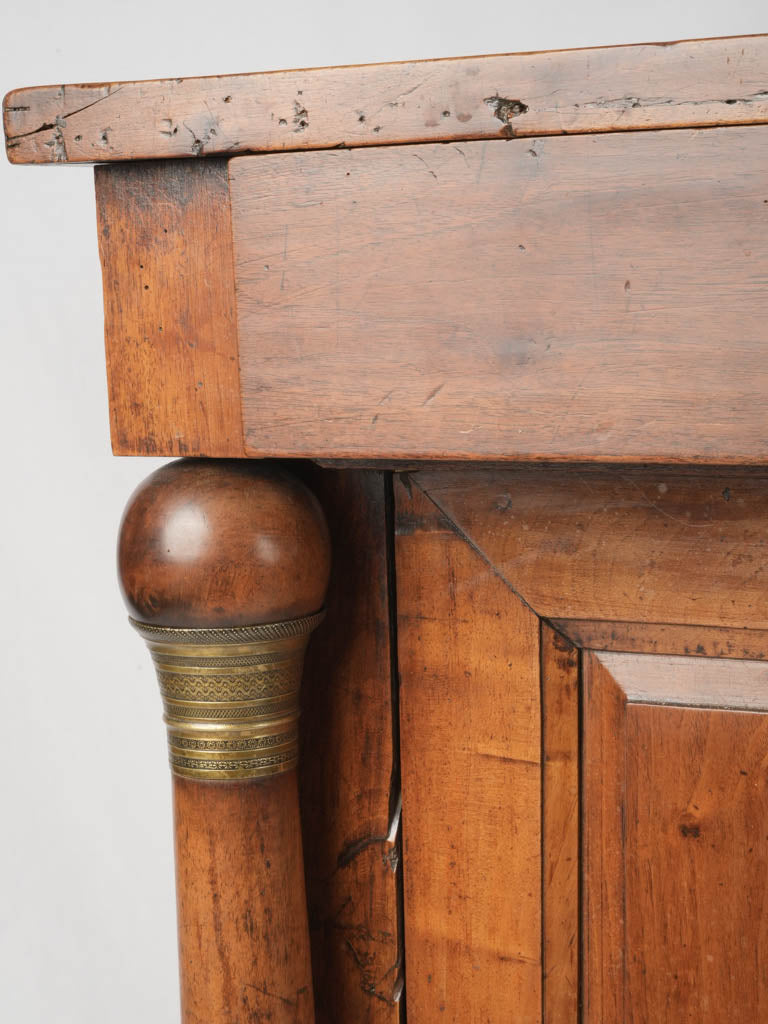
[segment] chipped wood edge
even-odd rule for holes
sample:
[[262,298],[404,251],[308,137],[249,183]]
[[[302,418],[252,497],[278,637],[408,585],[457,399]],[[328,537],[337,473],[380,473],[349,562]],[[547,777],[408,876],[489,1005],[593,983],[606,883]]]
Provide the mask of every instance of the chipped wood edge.
[[[132,82],[32,87],[11,91],[3,103],[7,156],[12,163],[80,163],[159,158],[191,158],[210,155],[521,137],[540,135],[721,126],[768,123],[768,35],[749,36],[338,67]],[[563,88],[552,90],[553,77],[563,82]]]

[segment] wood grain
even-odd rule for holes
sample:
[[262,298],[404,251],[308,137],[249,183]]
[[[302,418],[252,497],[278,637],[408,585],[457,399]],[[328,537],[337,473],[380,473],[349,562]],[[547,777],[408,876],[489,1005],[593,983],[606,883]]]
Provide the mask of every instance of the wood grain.
[[516,466],[461,471],[432,471],[411,476],[491,567],[542,616],[555,620],[584,619],[758,629],[768,629],[768,575],[766,517],[768,506],[768,476],[765,471],[608,467],[536,467]]
[[296,477],[278,465],[252,462],[183,459],[162,466],[139,484],[130,499],[122,518],[118,546],[118,567],[121,590],[131,616],[144,623],[181,628],[236,626],[278,622],[313,614],[323,609],[330,570],[331,555],[328,530],[318,499]]
[[[679,689],[679,660],[614,654],[608,659],[592,654],[585,661],[584,813],[585,833],[585,1021],[589,1024],[649,1024],[661,1020],[706,1020],[721,1024],[739,1020],[762,1020],[768,1009],[768,980],[764,968],[768,928],[765,882],[768,842],[763,825],[768,807],[768,717],[764,714],[724,710],[637,704],[624,688],[625,666],[633,679],[641,662],[659,683],[666,673],[666,702],[685,701],[687,687]],[[753,687],[753,665],[691,658],[693,673],[725,672],[733,692]],[[763,708],[768,698],[768,686],[763,682]]]
[[768,633],[758,630],[717,627],[680,626],[662,623],[612,622],[590,620],[554,619],[553,626],[568,637],[579,647],[605,651],[629,652],[759,660],[768,660]]
[[100,253],[104,287],[105,325],[112,443],[114,454],[242,456],[243,452],[227,164],[219,159],[184,165],[161,163],[95,168]]
[[273,1024],[314,1024],[312,985],[303,880],[296,774],[291,772],[266,781],[202,783],[174,777],[174,801],[182,1018],[183,1024],[209,1024],[213,1021],[269,1021]]
[[7,153],[13,163],[95,162],[281,150],[368,146],[429,140],[437,141],[768,122],[768,94],[765,77],[768,41],[764,35],[729,38],[359,66],[197,78],[24,88],[9,93],[3,102]]
[[679,656],[655,658],[643,654],[604,652],[598,656],[604,669],[620,680],[625,699],[635,704],[679,705],[690,707],[705,707],[747,711],[768,711],[768,665],[755,662]]
[[[189,780],[173,776],[182,1015],[183,1024],[235,1021],[271,1021],[275,1024],[315,1024],[297,780],[295,770],[260,780],[241,782]],[[273,623],[312,614],[323,607],[330,568],[329,533],[317,499],[302,483],[279,466],[244,462],[183,459],[162,466],[139,485],[128,504],[121,524],[118,558],[121,588],[130,613],[145,623],[181,629]],[[192,700],[193,688],[185,690],[178,703],[195,703],[220,724],[232,708],[216,707],[216,676],[209,674],[205,700]],[[221,661],[215,648],[207,667]],[[207,672],[204,666],[187,669],[194,674]]]
[[579,930],[580,846],[579,739],[579,653],[577,648],[545,622],[541,624],[542,821],[543,1007],[543,1024],[577,1024],[579,1017],[579,976],[580,934]]
[[397,1024],[402,970],[398,915],[399,856],[397,843],[388,838],[399,791],[390,642],[387,518],[387,474],[368,471],[326,471],[305,469],[304,478],[319,497],[330,527],[334,554],[326,620],[310,644],[304,670],[301,760],[299,770],[317,1024]]
[[541,1020],[541,766],[538,620],[456,534],[417,488],[409,494],[402,482],[395,483],[398,600],[405,905],[406,992],[408,1017],[422,1024],[484,1024],[488,1021],[520,1020],[534,1024]]
[[249,455],[274,454],[361,458],[532,459],[765,463],[768,459],[767,361],[768,283],[768,128],[729,128],[704,132],[674,131],[425,146],[235,158],[230,164],[246,450]]

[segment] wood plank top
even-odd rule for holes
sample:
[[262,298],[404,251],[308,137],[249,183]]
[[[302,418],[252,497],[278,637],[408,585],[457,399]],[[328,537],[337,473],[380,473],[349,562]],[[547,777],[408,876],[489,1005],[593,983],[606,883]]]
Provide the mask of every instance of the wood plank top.
[[16,164],[85,163],[230,154],[600,132],[768,123],[768,35],[728,38],[261,73],[117,83],[44,86],[14,90],[5,97],[3,108],[7,154]]

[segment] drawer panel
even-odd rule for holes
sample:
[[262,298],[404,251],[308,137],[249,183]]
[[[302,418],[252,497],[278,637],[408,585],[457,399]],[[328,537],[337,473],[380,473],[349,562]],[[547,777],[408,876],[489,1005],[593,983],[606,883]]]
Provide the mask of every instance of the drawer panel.
[[766,341],[768,333],[768,130],[748,127],[443,144],[240,157],[229,162],[244,427],[247,453],[379,458],[538,458],[765,462],[768,452]]

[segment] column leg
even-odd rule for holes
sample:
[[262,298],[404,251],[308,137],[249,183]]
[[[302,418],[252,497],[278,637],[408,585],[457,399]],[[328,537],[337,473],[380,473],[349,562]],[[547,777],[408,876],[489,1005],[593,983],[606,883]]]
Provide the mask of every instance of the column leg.
[[141,485],[130,501],[121,528],[119,554],[121,584],[133,625],[151,649],[164,704],[173,779],[180,962],[183,1024],[223,1024],[268,1021],[278,1024],[312,1024],[314,1017],[296,773],[298,698],[304,652],[311,630],[320,622],[329,565],[327,530],[317,502],[300,483],[282,471],[259,463],[182,460],[162,468]]
[[283,773],[264,783],[236,782],[209,784],[174,778],[174,803],[177,889],[183,1021],[314,1021],[302,855],[298,815],[296,772]]

